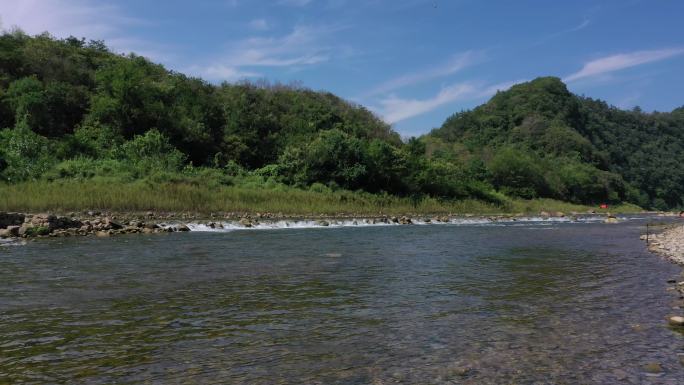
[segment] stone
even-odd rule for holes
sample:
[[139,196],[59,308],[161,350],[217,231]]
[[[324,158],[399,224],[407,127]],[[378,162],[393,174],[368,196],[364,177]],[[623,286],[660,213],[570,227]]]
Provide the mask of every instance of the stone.
[[668,320],[669,324],[673,326],[680,326],[678,327],[684,326],[684,317],[680,316],[672,316],[668,318]]
[[604,220],[604,223],[609,224],[614,224],[619,223],[618,219],[614,217],[609,217]]
[[330,223],[324,220],[321,220],[316,222],[318,226],[321,226],[326,227],[330,225]]
[[642,368],[646,373],[655,374],[659,374],[663,372],[663,368],[661,364],[657,362],[650,362],[643,365]]
[[124,227],[120,224],[115,222],[110,217],[106,217],[102,222],[103,225],[105,229],[110,230],[108,229],[118,230],[123,228]]
[[18,237],[19,235],[19,230],[21,226],[9,226],[5,229],[0,229],[0,238],[5,238]]
[[250,219],[246,218],[242,218],[241,220],[240,218],[239,224],[245,227],[249,228],[253,226],[253,225]]
[[29,223],[25,223],[23,224],[22,224],[18,231],[18,235],[22,237],[26,236],[30,229],[34,226]]
[[190,230],[190,228],[186,225],[181,225],[176,228],[176,231],[181,232],[189,232]]
[[6,228],[9,226],[20,226],[25,221],[25,217],[23,214],[15,213],[0,212],[0,228]]

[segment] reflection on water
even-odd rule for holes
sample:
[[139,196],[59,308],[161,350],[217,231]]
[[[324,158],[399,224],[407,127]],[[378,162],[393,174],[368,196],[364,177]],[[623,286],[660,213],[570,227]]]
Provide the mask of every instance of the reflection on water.
[[[684,371],[676,355],[684,353],[684,338],[666,328],[663,321],[673,298],[665,292],[665,281],[679,273],[677,268],[646,253],[638,238],[639,222],[616,225],[558,223],[551,226],[419,226],[175,234],[105,239],[48,240],[0,250],[0,383],[24,383],[141,383],[352,384],[489,384],[681,383]],[[661,362],[665,372],[656,376],[642,372],[643,364]]]

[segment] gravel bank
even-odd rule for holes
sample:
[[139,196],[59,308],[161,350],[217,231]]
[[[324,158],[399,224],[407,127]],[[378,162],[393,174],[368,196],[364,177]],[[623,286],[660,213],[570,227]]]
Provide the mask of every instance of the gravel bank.
[[648,241],[648,246],[649,250],[663,256],[673,262],[684,266],[684,225],[677,225],[677,226],[666,230],[660,233],[650,235]]

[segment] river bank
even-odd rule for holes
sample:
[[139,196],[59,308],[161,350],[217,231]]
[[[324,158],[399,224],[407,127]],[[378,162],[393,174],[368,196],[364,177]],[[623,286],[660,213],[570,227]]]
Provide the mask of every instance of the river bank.
[[684,225],[678,225],[667,229],[659,233],[649,235],[647,240],[649,250],[666,258],[674,263],[684,266]]

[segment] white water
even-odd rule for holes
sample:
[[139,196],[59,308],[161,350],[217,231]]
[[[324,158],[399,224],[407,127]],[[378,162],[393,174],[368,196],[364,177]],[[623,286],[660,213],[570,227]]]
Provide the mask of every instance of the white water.
[[[262,230],[285,229],[331,228],[354,227],[385,226],[401,226],[400,224],[389,221],[385,222],[377,219],[327,219],[325,220],[289,220],[267,221],[254,223],[251,227],[245,227],[237,221],[195,222],[186,224],[190,231],[201,232],[228,232],[238,230]],[[506,226],[528,224],[550,225],[558,223],[590,223],[603,222],[606,217],[598,216],[583,216],[574,218],[564,217],[539,217],[465,218],[451,218],[448,222],[434,221],[427,222],[422,218],[412,218],[412,225],[455,225],[484,226]],[[180,226],[179,222],[160,225],[165,228]],[[638,219],[622,217],[620,221]],[[210,223],[214,223],[214,227],[210,227]]]

